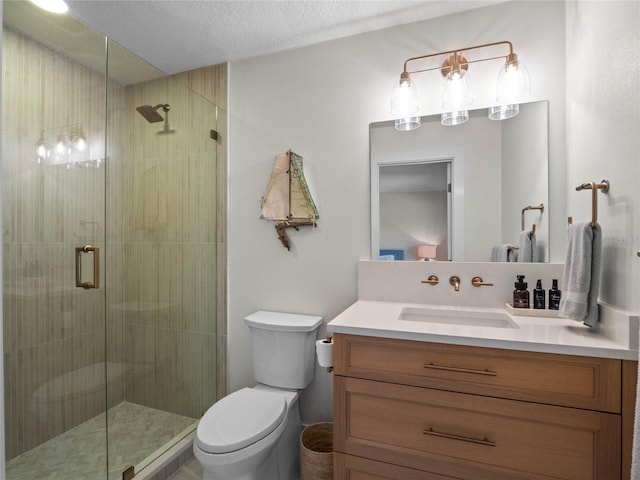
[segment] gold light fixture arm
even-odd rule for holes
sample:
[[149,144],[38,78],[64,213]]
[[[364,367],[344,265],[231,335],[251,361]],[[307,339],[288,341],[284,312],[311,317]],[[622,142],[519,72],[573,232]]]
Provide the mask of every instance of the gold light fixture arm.
[[[517,56],[513,51],[513,46],[511,42],[507,41],[499,41],[458,49],[445,51],[437,53],[413,57],[405,60],[403,68],[403,74],[407,74],[420,73],[440,69],[445,76],[452,67],[444,65],[452,58],[455,60],[459,59],[460,68],[467,69],[469,63],[475,63],[503,58],[506,58],[508,63],[517,61]],[[508,45],[510,53],[506,56],[498,56],[490,57],[469,61],[464,57],[463,53],[473,50],[490,47],[500,45]],[[408,71],[408,63],[416,61],[431,58],[446,55],[447,59],[443,65],[431,68]]]

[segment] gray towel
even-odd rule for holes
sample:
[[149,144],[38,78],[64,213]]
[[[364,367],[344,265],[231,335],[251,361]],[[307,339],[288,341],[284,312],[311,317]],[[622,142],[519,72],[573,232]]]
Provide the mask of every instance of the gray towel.
[[581,223],[568,226],[568,243],[562,283],[562,296],[559,309],[562,317],[583,321],[585,325],[592,327],[596,325],[599,318],[597,301],[599,290],[602,247],[602,233],[598,224],[592,227],[590,223]]
[[507,244],[499,245],[492,247],[491,254],[491,262],[509,262],[509,253],[511,250],[511,246]]
[[519,242],[519,251],[517,261],[520,262],[538,262],[538,251],[536,237],[534,231],[522,231],[520,235]]

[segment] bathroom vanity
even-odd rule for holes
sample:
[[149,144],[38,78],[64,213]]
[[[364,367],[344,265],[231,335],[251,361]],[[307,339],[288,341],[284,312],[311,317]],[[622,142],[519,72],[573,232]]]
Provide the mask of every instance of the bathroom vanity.
[[[417,480],[507,480],[522,479],[609,480],[629,478],[637,367],[637,318],[603,308],[602,329],[597,333],[566,319],[508,315],[504,309],[413,305],[392,302],[359,300],[328,324],[328,328],[334,335],[334,479]],[[486,321],[491,318],[503,319],[506,314],[510,322],[491,324]]]

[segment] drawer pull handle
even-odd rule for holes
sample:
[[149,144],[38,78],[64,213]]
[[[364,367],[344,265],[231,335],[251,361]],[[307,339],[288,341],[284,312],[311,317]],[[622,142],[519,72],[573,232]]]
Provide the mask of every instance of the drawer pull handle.
[[423,430],[423,434],[433,436],[455,440],[478,444],[492,447],[496,447],[496,443],[489,440],[485,437],[482,439],[451,434],[434,431],[431,427],[427,430]]
[[476,374],[480,375],[493,376],[497,376],[497,373],[489,370],[483,370],[460,368],[456,367],[452,367],[437,365],[433,363],[424,364],[424,368],[428,369],[432,369],[463,373]]

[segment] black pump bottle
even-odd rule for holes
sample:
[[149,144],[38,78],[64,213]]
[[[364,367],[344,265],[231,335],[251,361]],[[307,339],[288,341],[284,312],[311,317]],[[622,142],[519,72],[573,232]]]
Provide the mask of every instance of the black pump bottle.
[[536,287],[533,291],[533,309],[545,309],[546,305],[546,293],[541,284],[541,279],[538,279],[537,282]]
[[558,279],[553,279],[552,283],[552,287],[549,291],[549,310],[559,310],[559,308],[561,297],[561,290],[558,289]]
[[515,289],[513,292],[513,308],[530,308],[530,295],[527,289],[527,284],[524,280],[525,275],[517,275],[518,280],[515,284]]

